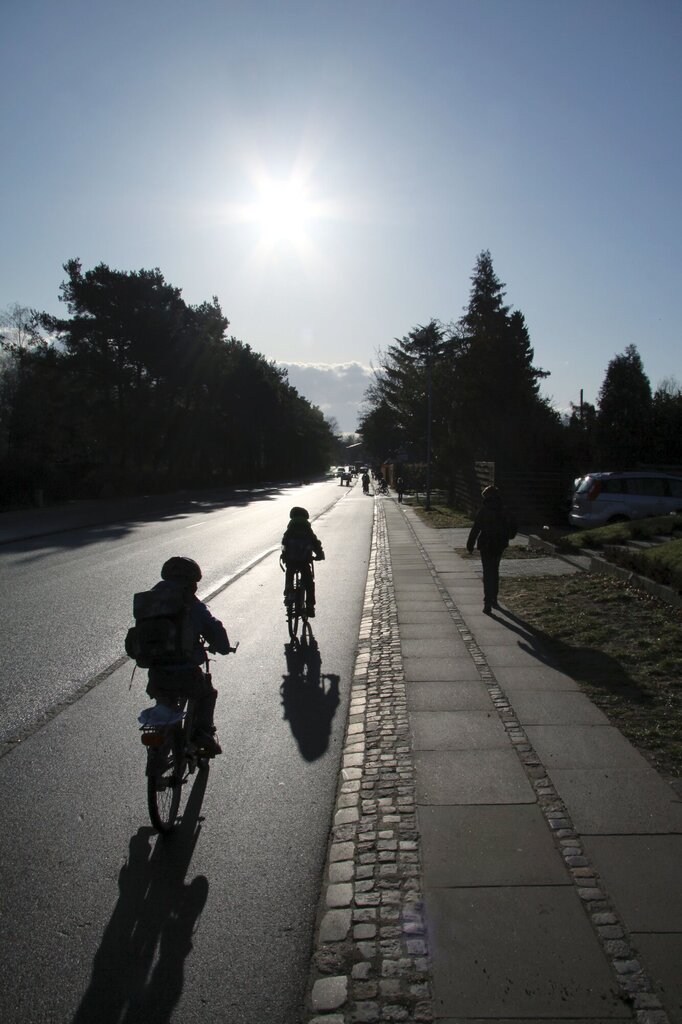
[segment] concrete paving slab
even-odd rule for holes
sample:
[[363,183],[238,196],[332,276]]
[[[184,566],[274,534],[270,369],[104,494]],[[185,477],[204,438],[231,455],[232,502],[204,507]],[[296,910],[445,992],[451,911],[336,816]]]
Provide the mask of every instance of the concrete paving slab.
[[682,948],[682,931],[675,934],[649,934],[635,933],[632,937],[634,943],[652,977],[655,989],[668,1014],[671,1024],[682,1024]]
[[571,879],[555,846],[542,814],[537,805],[516,806],[431,806],[418,808],[418,820],[422,843],[422,860],[425,887],[495,886],[516,885],[572,885]]
[[549,774],[561,798],[567,805],[575,827],[582,834],[655,834],[682,833],[682,803],[669,785],[652,768],[641,771],[626,772],[609,769],[571,770],[551,769]]
[[579,684],[567,674],[546,665],[531,664],[527,666],[498,666],[495,670],[495,676],[500,685],[511,695],[519,690],[576,691],[581,690]]
[[401,646],[403,657],[408,658],[426,658],[430,657],[447,658],[464,658],[469,660],[468,650],[458,633],[454,631],[454,625],[449,637],[437,638],[406,638],[401,632]]
[[424,609],[421,605],[414,603],[408,607],[398,607],[397,612],[400,625],[401,632],[404,623],[416,624],[446,622],[452,626],[452,618],[441,602],[439,608]]
[[547,769],[563,768],[568,769],[603,768],[615,768],[626,771],[646,771],[649,767],[648,763],[622,735],[618,730],[610,726],[528,726],[526,732],[530,741]]
[[418,624],[414,623],[401,624],[400,633],[401,642],[415,639],[422,640],[446,638],[459,638],[459,633],[449,615],[445,618],[439,618],[435,621],[429,620],[425,623]]
[[484,652],[489,665],[494,670],[499,666],[524,666],[538,661],[541,656],[541,651],[538,647],[531,651],[527,646],[519,644],[518,638],[514,637],[506,643],[497,642],[490,644],[479,640],[480,645]]
[[597,708],[585,694],[571,691],[549,692],[525,691],[517,690],[514,695],[513,704],[517,717],[523,725],[560,725],[565,724],[584,725],[608,725],[608,719],[601,710]]
[[628,930],[638,932],[682,932],[682,887],[680,883],[680,867],[682,863],[682,835],[657,836],[593,836],[584,838],[585,849],[602,879],[604,886],[614,901]]
[[492,708],[487,711],[417,711],[410,714],[409,718],[414,750],[478,750],[507,749],[509,742],[507,734],[495,710]]
[[[481,1020],[476,1018],[456,1017],[438,1017],[437,1024],[481,1024]],[[494,1024],[539,1024],[538,1018],[511,1018],[495,1017]],[[570,1024],[612,1024],[613,1018],[603,1018],[588,1017],[582,1018],[570,1017]],[[568,1018],[548,1017],[543,1017],[540,1024],[567,1024]],[[337,1024],[333,1019],[328,1024]],[[318,1024],[317,1019],[310,1024]],[[320,1017],[320,1024],[324,1020]]]
[[444,608],[443,600],[440,597],[420,599],[412,595],[406,596],[401,596],[396,593],[396,600],[398,612],[419,610],[436,612]]
[[425,900],[433,960],[434,1001],[436,1018],[543,1018],[630,1018],[631,1012],[619,996],[613,975],[573,887],[557,886],[553,887],[529,887],[426,889]]
[[474,593],[483,595],[481,580],[480,579],[465,575],[460,571],[449,573],[439,574],[446,588],[453,598],[460,596],[465,597],[470,599]]
[[414,590],[421,594],[426,590],[431,590],[438,595],[438,591],[430,574],[425,572],[424,574],[417,573],[413,570],[405,570],[403,571],[394,571],[393,578],[394,586],[397,593]]
[[471,680],[473,665],[467,654],[467,659],[441,658],[424,657],[420,658],[403,658],[403,666],[405,679],[409,681]]
[[494,708],[487,689],[479,680],[451,682],[447,681],[408,682],[406,688],[408,710],[416,711],[457,710],[488,710]]
[[421,805],[446,804],[528,804],[536,802],[535,794],[515,752],[510,747],[506,749],[477,751],[466,750],[456,751],[417,751],[414,755],[415,762],[417,803]]

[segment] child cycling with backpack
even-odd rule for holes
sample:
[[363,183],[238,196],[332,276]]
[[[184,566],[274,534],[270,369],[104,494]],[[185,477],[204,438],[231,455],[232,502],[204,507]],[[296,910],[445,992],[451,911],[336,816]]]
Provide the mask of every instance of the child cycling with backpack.
[[315,617],[315,587],[313,569],[313,560],[324,560],[325,556],[321,543],[314,532],[310,523],[308,510],[301,507],[293,507],[290,512],[290,519],[282,539],[281,557],[280,561],[285,571],[284,604],[288,604],[293,598],[293,576],[295,571],[300,571],[306,599],[306,613],[309,618]]
[[136,660],[138,666],[149,669],[146,693],[159,703],[174,707],[186,699],[195,699],[195,740],[207,757],[222,754],[213,719],[218,693],[201,667],[206,661],[205,643],[212,653],[228,654],[232,649],[224,626],[196,596],[197,585],[202,576],[200,567],[193,559],[175,555],[165,562],[161,570],[161,580],[149,591],[134,595],[135,626],[129,630],[125,645],[126,652]]

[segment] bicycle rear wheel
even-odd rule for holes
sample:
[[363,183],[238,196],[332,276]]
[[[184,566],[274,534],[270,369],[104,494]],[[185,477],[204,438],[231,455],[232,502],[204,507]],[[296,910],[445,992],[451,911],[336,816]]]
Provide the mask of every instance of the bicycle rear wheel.
[[148,754],[147,780],[148,806],[151,823],[160,832],[166,834],[172,830],[178,813],[182,791],[184,768],[184,759],[182,753],[182,729],[172,729],[164,745],[157,750],[150,750]]
[[289,633],[291,640],[296,640],[298,632],[299,624],[304,613],[304,596],[300,571],[294,571],[292,582],[292,597],[287,606],[287,620]]

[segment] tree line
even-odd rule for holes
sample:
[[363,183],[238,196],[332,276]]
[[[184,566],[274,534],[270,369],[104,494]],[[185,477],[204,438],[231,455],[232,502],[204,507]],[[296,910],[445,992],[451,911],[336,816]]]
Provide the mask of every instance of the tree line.
[[445,324],[436,319],[415,328],[380,353],[359,425],[361,435],[375,462],[390,460],[423,465],[430,446],[435,483],[452,491],[457,473],[468,473],[474,462],[491,462],[506,476],[552,472],[568,480],[585,472],[659,465],[682,465],[682,389],[672,377],[653,392],[635,345],[609,362],[595,407],[585,403],[562,416],[540,392],[540,382],[550,374],[534,365],[534,351],[523,314],[505,303],[505,286],[496,275],[489,250],[479,253],[473,273],[468,304],[458,322]]
[[45,500],[224,485],[300,477],[323,471],[329,464],[335,438],[320,409],[306,401],[289,383],[286,372],[228,332],[229,323],[215,297],[196,306],[185,303],[180,289],[166,282],[159,269],[119,272],[102,263],[86,272],[77,258],[67,262],[59,296],[70,315],[61,317],[16,306],[5,311],[0,336],[0,486],[6,503],[28,503],[41,494]]

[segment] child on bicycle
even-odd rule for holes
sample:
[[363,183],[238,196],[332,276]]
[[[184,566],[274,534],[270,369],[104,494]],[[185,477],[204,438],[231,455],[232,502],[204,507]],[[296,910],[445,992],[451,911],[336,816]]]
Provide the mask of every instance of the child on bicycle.
[[300,571],[306,599],[306,613],[309,618],[315,617],[315,586],[312,565],[313,560],[324,560],[325,555],[320,541],[315,534],[309,521],[309,512],[303,507],[293,507],[290,512],[290,519],[282,539],[281,560],[286,572],[285,578],[284,603],[288,604],[293,598],[293,589],[292,584],[294,572]]
[[175,555],[165,562],[161,570],[161,581],[153,589],[171,586],[182,588],[182,595],[186,604],[192,643],[191,652],[174,664],[152,665],[149,669],[147,692],[151,698],[174,707],[179,699],[193,698],[196,702],[194,739],[209,757],[222,754],[213,719],[218,693],[201,669],[206,657],[202,637],[212,652],[227,654],[231,649],[226,631],[221,622],[212,616],[207,606],[196,597],[197,585],[202,576],[200,567],[193,559]]

